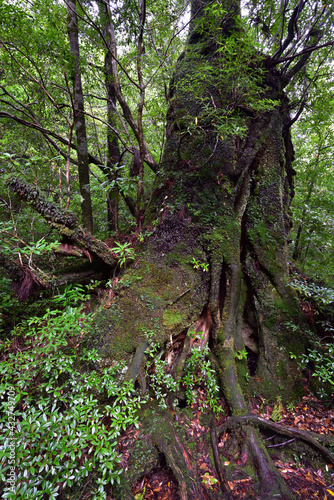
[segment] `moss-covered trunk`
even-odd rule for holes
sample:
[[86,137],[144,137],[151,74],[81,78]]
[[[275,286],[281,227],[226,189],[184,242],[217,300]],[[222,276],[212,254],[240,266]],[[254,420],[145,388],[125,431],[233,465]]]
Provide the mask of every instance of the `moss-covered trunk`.
[[[297,354],[303,351],[303,339],[290,335],[287,323],[301,321],[298,304],[288,284],[288,263],[287,240],[290,227],[289,208],[293,194],[293,150],[288,125],[287,99],[283,91],[284,82],[279,72],[271,68],[271,61],[250,49],[237,20],[237,2],[227,2],[225,15],[216,22],[207,2],[194,1],[192,8],[193,20],[186,50],[180,58],[170,86],[170,106],[167,117],[167,138],[159,176],[159,185],[153,197],[151,216],[160,220],[155,232],[142,247],[135,265],[127,271],[120,288],[115,290],[117,300],[96,324],[93,340],[108,363],[120,356],[129,360],[126,380],[132,378],[143,393],[149,391],[150,374],[147,370],[147,348],[153,340],[163,346],[166,372],[179,382],[192,343],[208,344],[221,388],[232,420],[244,417],[244,426],[237,431],[232,426],[238,449],[238,463],[249,477],[254,477],[256,498],[294,498],[273,463],[262,441],[259,431],[250,424],[249,398],[255,394],[274,402],[278,395],[284,402],[301,396],[302,384],[301,374],[291,359],[290,352]],[[174,472],[182,499],[234,497],[221,464],[214,423],[202,422],[204,445],[211,448],[212,456],[207,455],[207,467],[218,480],[217,486],[207,484],[203,470],[192,457],[197,438],[182,411],[184,400],[182,385],[167,397],[168,409],[160,411],[154,402],[148,404],[141,418],[141,437],[150,443],[149,447],[161,453]],[[130,483],[135,479],[130,468],[125,475]],[[205,30],[206,15],[210,16],[210,31]],[[182,419],[182,429],[177,427]]]
[[[167,138],[155,202],[161,222],[161,228],[184,226],[184,244],[192,255],[187,240],[189,233],[195,235],[203,259],[198,258],[194,249],[195,267],[209,263],[210,276],[209,291],[202,301],[210,315],[208,331],[210,348],[217,367],[221,387],[232,415],[245,415],[249,413],[247,402],[250,395],[257,393],[273,401],[279,396],[285,400],[291,400],[301,395],[302,385],[301,374],[290,358],[290,352],[298,353],[303,349],[302,339],[291,337],[287,327],[288,321],[300,321],[298,304],[288,285],[287,239],[290,227],[289,208],[293,194],[293,149],[288,128],[287,99],[283,92],[283,82],[279,72],[270,68],[270,62],[254,52],[253,68],[249,73],[256,82],[257,90],[246,99],[235,95],[237,91],[236,74],[229,77],[220,75],[229,56],[224,55],[224,45],[234,43],[234,51],[243,34],[236,21],[231,23],[231,16],[236,16],[233,8],[220,25],[221,32],[217,40],[203,29],[203,23],[192,24],[187,49],[180,59],[170,87],[170,106],[167,119]],[[244,442],[246,460],[257,474],[259,481],[258,498],[293,498],[273,464],[256,429],[246,425],[239,436]],[[160,257],[163,261],[176,247],[172,240]],[[179,250],[182,243],[182,234],[170,230],[170,240],[176,237]],[[196,494],[189,490],[185,498],[195,498]],[[258,106],[253,102],[256,94],[261,102]],[[199,18],[206,15],[205,10],[200,10]],[[209,75],[203,79],[205,70]]]
[[[187,49],[180,60],[171,85],[167,128],[168,136],[164,154],[158,205],[163,217],[185,221],[188,227],[201,234],[199,241],[210,263],[211,276],[210,307],[213,322],[212,345],[217,353],[223,371],[236,370],[241,385],[251,391],[258,388],[273,400],[278,393],[286,398],[295,397],[301,389],[300,375],[290,360],[289,352],[298,352],[302,347],[302,339],[291,338],[286,326],[286,322],[298,319],[298,305],[288,285],[288,267],[287,240],[290,227],[289,208],[293,194],[293,150],[288,127],[287,99],[282,90],[283,82],[279,72],[269,67],[271,62],[255,54],[253,76],[262,90],[258,97],[262,104],[256,107],[251,96],[245,104],[242,98],[236,99],[233,92],[238,85],[233,86],[230,80],[238,77],[234,74],[228,78],[219,76],[226,63],[223,50],[232,37],[236,48],[242,34],[237,27],[232,32],[230,23],[228,32],[215,43],[214,36],[196,35],[196,26],[192,29]],[[245,350],[245,344],[252,361],[252,380],[246,383],[247,371],[246,361],[235,362],[235,352]],[[190,84],[200,78],[203,71],[209,71],[208,81],[193,89]],[[242,129],[240,135],[228,133],[238,128]],[[222,128],[222,119],[229,125]],[[272,106],[264,106],[263,102],[270,102]]]

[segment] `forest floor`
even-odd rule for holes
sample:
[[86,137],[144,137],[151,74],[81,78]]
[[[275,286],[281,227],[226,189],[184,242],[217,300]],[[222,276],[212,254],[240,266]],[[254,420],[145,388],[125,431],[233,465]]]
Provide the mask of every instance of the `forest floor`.
[[[264,436],[267,447],[284,480],[295,494],[296,499],[334,499],[334,465],[324,458],[319,463],[319,468],[315,469],[307,453],[291,453],[291,444],[295,439],[284,438],[277,444],[272,444],[274,436]],[[274,421],[291,428],[323,434],[334,434],[334,409],[329,409],[313,396],[308,393],[300,403],[293,407],[286,409],[281,405],[273,407],[266,404],[260,398],[252,403],[252,412],[262,418]],[[132,489],[134,496],[137,500],[180,500],[176,481],[172,471],[165,463],[161,463],[133,485]],[[215,472],[212,468],[209,458],[206,438],[211,429],[201,422],[201,404],[193,404],[192,409],[192,417],[184,417],[181,423],[187,427],[187,431],[197,444],[197,454],[198,466],[202,473],[203,481],[207,488],[213,490],[219,488]],[[234,499],[256,499],[253,479],[236,468],[233,474],[233,480],[228,482]],[[140,429],[131,428],[123,435],[119,443],[123,466],[127,468],[127,461],[131,453],[131,449],[135,441],[142,438]],[[231,455],[224,463],[225,468],[229,467],[230,463],[236,465],[244,460],[242,456]],[[219,436],[218,448],[223,448],[228,437],[227,433]],[[222,415],[216,425],[220,425],[227,417]],[[113,498],[111,493],[108,500]],[[289,449],[286,454],[284,448]]]

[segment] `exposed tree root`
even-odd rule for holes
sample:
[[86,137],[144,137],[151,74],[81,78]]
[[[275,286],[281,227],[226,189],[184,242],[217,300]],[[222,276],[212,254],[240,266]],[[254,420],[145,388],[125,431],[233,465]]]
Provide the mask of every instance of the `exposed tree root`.
[[214,461],[216,469],[217,475],[219,479],[221,486],[221,490],[224,496],[223,498],[227,500],[232,500],[233,498],[232,494],[230,490],[225,472],[221,464],[218,447],[218,444],[215,424],[214,417],[212,420],[210,430],[212,448],[213,452]]
[[185,438],[184,429],[171,421],[169,412],[166,410],[161,410],[155,402],[151,402],[148,406],[143,415],[142,421],[143,427],[153,445],[155,445],[164,455],[168,464],[172,469],[179,486],[179,492],[181,500],[197,500],[201,499],[218,500],[221,498],[221,492],[217,493],[215,489],[206,488],[203,482],[199,467],[197,456],[193,456],[191,450],[187,445],[188,439]]
[[[222,388],[232,415],[241,415],[249,412],[239,381],[235,359],[235,346],[237,345],[239,332],[244,304],[241,282],[242,278],[240,263],[236,259],[227,267],[226,278],[229,286],[225,286],[223,307],[218,316],[217,312],[215,316],[219,318],[215,325],[217,342],[216,350],[219,366],[219,371]],[[293,495],[284,482],[265,447],[259,432],[251,426],[245,424],[240,435],[243,439],[243,460],[250,463],[256,472],[259,480],[258,489],[259,499],[264,500],[271,498],[278,498],[286,500],[293,499]],[[239,253],[235,252],[236,258]]]
[[322,441],[329,445],[334,445],[334,437],[330,436],[312,433],[308,431],[295,429],[278,424],[254,415],[239,416],[229,418],[229,420],[220,426],[217,430],[220,433],[227,429],[231,429],[239,425],[243,422],[253,422],[261,427],[269,429],[282,435],[285,435],[305,442],[313,447],[329,458],[334,465],[334,455],[318,441]]
[[150,345],[148,341],[144,341],[144,342],[138,345],[137,349],[128,369],[125,377],[125,381],[129,381],[132,380],[134,384],[138,378],[141,389],[142,394],[146,394],[147,387],[143,369],[143,364],[144,365],[147,358],[146,353]]

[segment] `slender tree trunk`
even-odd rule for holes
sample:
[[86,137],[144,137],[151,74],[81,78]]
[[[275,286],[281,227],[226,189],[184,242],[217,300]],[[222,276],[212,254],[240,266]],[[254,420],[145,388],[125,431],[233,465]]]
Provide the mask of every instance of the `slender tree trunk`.
[[[106,52],[104,65],[105,75],[105,83],[107,98],[107,114],[108,118],[107,141],[108,154],[106,174],[111,183],[116,180],[118,176],[118,163],[121,157],[117,135],[114,131],[116,128],[116,116],[115,111],[117,102],[115,84],[115,78],[113,72],[112,56],[109,50]],[[110,232],[118,229],[118,203],[119,195],[117,187],[112,187],[107,194],[107,206],[108,228]],[[112,28],[110,24],[111,20],[109,1],[107,0],[103,4],[99,3],[100,18],[102,22],[104,35],[109,46],[112,44],[112,35],[111,37]]]
[[144,176],[145,140],[144,142],[143,119],[143,111],[145,99],[145,88],[142,70],[142,56],[144,51],[143,36],[146,18],[146,0],[141,0],[140,9],[140,29],[137,46],[137,73],[139,85],[140,96],[138,108],[137,124],[138,128],[139,156],[139,165],[137,193],[136,207],[137,223],[138,228],[141,229],[141,226],[143,219],[141,208],[141,204],[144,192],[143,186]]
[[[112,181],[117,179],[119,170],[120,151],[117,137],[113,130],[115,127],[115,117],[116,97],[111,68],[110,54],[107,54],[105,58],[106,85],[107,93],[108,123],[109,127],[107,133],[107,138],[108,154],[107,167],[111,173],[107,175]],[[110,232],[118,230],[118,204],[119,194],[117,188],[113,187],[108,191],[107,196],[108,228]]]
[[68,24],[67,26],[73,65],[72,74],[74,97],[74,109],[75,127],[77,143],[78,169],[81,204],[82,224],[87,231],[93,233],[93,219],[90,190],[89,167],[89,160],[87,142],[86,128],[84,110],[84,101],[82,87],[80,68],[80,57],[79,40],[78,23],[76,5],[76,0],[68,0],[67,4]]
[[314,172],[310,183],[309,184],[307,194],[304,201],[304,206],[302,212],[300,223],[299,223],[295,241],[292,257],[297,263],[302,252],[301,243],[301,238],[303,230],[306,213],[308,209],[308,205],[311,198],[318,173],[319,157],[319,151],[314,167]]

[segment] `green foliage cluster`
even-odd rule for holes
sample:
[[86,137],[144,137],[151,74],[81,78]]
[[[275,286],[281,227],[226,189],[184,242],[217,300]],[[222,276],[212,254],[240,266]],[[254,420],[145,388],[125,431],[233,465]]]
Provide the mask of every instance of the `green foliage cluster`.
[[[4,445],[0,451],[2,498],[32,499],[55,498],[62,492],[69,498],[76,498],[78,490],[83,494],[88,489],[96,500],[106,498],[107,485],[119,481],[121,470],[117,442],[121,432],[132,425],[137,425],[139,408],[147,401],[147,397],[141,396],[135,391],[132,381],[124,381],[124,363],[96,371],[95,366],[102,366],[97,350],[83,348],[86,335],[94,318],[95,313],[85,314],[81,305],[88,297],[86,287],[78,285],[65,287],[62,293],[55,295],[44,314],[23,320],[13,329],[7,337],[0,340],[1,355],[0,366],[0,403],[1,407],[0,430],[4,438]],[[146,374],[150,381],[150,392],[162,408],[166,407],[167,396],[184,391],[188,404],[197,403],[218,413],[222,410],[219,403],[219,389],[209,355],[209,348],[193,347],[187,360],[182,378],[177,382],[168,371],[168,362],[161,357],[161,348],[154,340],[155,332],[145,332],[150,342],[146,367]],[[12,467],[11,445],[15,442],[15,481],[11,486],[5,485]],[[198,397],[198,389],[205,395],[204,399]]]
[[[292,354],[291,357],[297,360],[301,369],[303,370],[307,369],[318,382],[313,388],[319,397],[326,399],[334,387],[334,347],[331,341],[334,332],[332,324],[327,321],[316,321],[316,326],[319,326],[323,332],[323,340],[319,340],[314,333],[309,330],[305,330],[308,345],[307,352],[298,357]],[[291,286],[297,291],[299,296],[302,301],[311,303],[315,316],[323,314],[328,306],[334,302],[334,288],[322,285],[296,277],[291,282]],[[300,327],[292,323],[288,323],[287,326],[289,330],[293,332],[298,331]]]
[[193,266],[194,269],[202,269],[203,272],[208,272],[209,270],[209,264],[207,263],[201,262],[194,257],[193,257],[191,262]]
[[116,246],[111,249],[117,256],[120,267],[121,267],[126,264],[127,261],[132,260],[135,258],[134,254],[134,250],[131,246],[130,243],[126,242],[122,244],[118,242],[116,242]]
[[295,195],[292,206],[294,221],[292,234],[293,242],[291,246],[292,255],[298,266],[314,279],[325,282],[331,287],[334,279],[334,266],[332,257],[334,242],[334,223],[333,202],[334,198],[333,181],[333,148],[334,140],[332,123],[334,111],[334,102],[332,94],[332,87],[333,83],[330,68],[323,67],[323,75],[316,75],[310,70],[309,78],[313,78],[317,81],[310,92],[307,109],[294,127],[293,133],[296,152],[296,158],[294,165],[297,175],[295,179]]
[[[222,410],[221,406],[219,403],[219,386],[217,382],[215,371],[209,358],[209,349],[207,345],[202,348],[195,346],[192,347],[190,355],[185,364],[185,373],[181,381],[182,386],[185,388],[187,401],[189,405],[198,402],[200,406],[204,404],[204,407],[209,407],[217,416]],[[204,403],[198,400],[198,387],[205,389],[206,398]]]
[[[205,134],[208,128],[212,128],[223,140],[229,136],[237,136],[242,137],[247,133],[248,127],[245,112],[256,115],[273,109],[279,104],[267,95],[264,81],[265,73],[263,66],[264,56],[255,50],[250,31],[244,28],[240,18],[233,32],[227,38],[224,28],[224,18],[228,18],[229,14],[223,7],[221,2],[211,2],[204,8],[205,14],[193,23],[196,34],[196,42],[188,46],[186,54],[187,67],[184,71],[185,64],[182,60],[182,67],[185,74],[178,80],[176,99],[181,95],[186,95],[194,100],[193,116],[183,116],[182,121],[187,121],[187,133],[192,134]],[[204,53],[209,53],[210,57],[203,57]],[[206,26],[210,26],[209,33]]]
[[[123,381],[123,364],[96,370],[102,363],[96,350],[86,350],[82,345],[94,316],[85,314],[80,305],[87,297],[84,287],[68,287],[56,296],[44,314],[32,315],[18,323],[5,339],[5,331],[0,341],[0,429],[4,437],[4,446],[0,449],[1,481],[5,482],[11,469],[10,445],[15,438],[15,494],[6,486],[1,486],[2,499],[55,499],[61,492],[68,498],[75,498],[89,489],[95,499],[105,499],[108,484],[118,481],[121,472],[117,441],[122,431],[137,423],[139,409],[146,399],[135,392],[132,382]],[[10,193],[4,181],[14,175],[37,186],[49,200],[80,215],[76,149],[67,149],[69,137],[74,145],[73,97],[69,82],[73,68],[66,28],[66,6],[58,1],[31,0],[0,3],[1,59],[0,75],[2,124],[0,129],[1,209],[0,231],[2,255],[36,270],[56,244],[47,224]],[[169,103],[166,88],[184,40],[181,29],[187,2],[176,0],[148,1],[143,46],[139,54],[138,32],[143,28],[133,1],[113,2],[112,21],[119,50],[117,57],[120,82],[128,112],[122,112],[118,103],[110,118],[108,114],[104,63],[107,52],[103,17],[98,7],[104,3],[84,2],[79,6],[80,62],[84,90],[88,148],[94,160],[91,164],[91,189],[97,238],[109,236],[106,201],[108,195],[117,200],[120,229],[128,230],[134,221],[125,199],[136,200],[138,185],[143,185],[144,193],[140,209],[149,205],[156,175],[145,165],[143,178],[131,171],[134,151],[145,143],[137,138],[142,133],[158,166],[165,135],[164,117]],[[177,83],[176,98],[183,94],[194,103],[191,112],[180,110],[176,125],[187,134],[204,137],[212,131],[224,141],[229,136],[245,137],[252,119],[277,107],[278,103],[265,87],[264,54],[279,48],[290,26],[277,14],[285,2],[253,0],[246,3],[253,29],[238,20],[228,38],[222,27],[229,14],[219,1],[207,2],[205,13],[194,26],[199,39],[187,49],[188,67]],[[332,93],[332,62],[324,66],[324,75],[320,75],[314,61],[301,72],[296,90],[289,88],[291,110],[298,117],[298,106],[308,105],[304,118],[295,129],[297,184],[293,210],[295,221],[292,250],[297,264],[315,277],[334,279],[333,248],[334,241],[332,123],[334,104]],[[170,375],[168,361],[161,358],[160,347],[154,341],[154,332],[149,332],[150,345],[146,374],[151,383],[151,393],[164,409],[168,394],[184,392],[188,404],[199,403],[219,415],[219,389],[207,347],[193,347],[185,363],[184,375],[177,381]],[[333,347],[310,339],[309,351],[298,358],[301,368],[310,368],[320,383],[334,386]],[[334,297],[333,289],[294,280],[291,285],[306,299],[311,298],[320,312]],[[0,305],[3,316],[19,308],[18,300],[11,298],[9,279],[3,278]],[[135,253],[128,243],[116,243],[113,249],[122,268]],[[108,141],[113,134],[122,150],[119,159],[111,165]],[[196,270],[208,271],[208,264],[194,258],[191,263]],[[129,114],[143,129],[136,135],[127,118]],[[187,207],[193,217],[202,215],[195,203]],[[278,397],[273,418],[280,419],[281,402]],[[122,285],[126,287],[141,277],[126,278]],[[234,355],[244,361],[248,354],[243,349]],[[306,8],[300,18],[307,26],[308,12]],[[150,300],[142,295],[149,310],[155,308]],[[255,16],[256,9],[262,9],[261,19]],[[265,229],[258,235],[265,244]],[[209,225],[213,219],[207,215],[203,221]],[[199,391],[205,394],[205,399],[198,399]],[[138,112],[143,97],[142,116]],[[310,95],[311,82],[316,90]],[[225,185],[227,195],[232,187]],[[297,50],[304,49],[301,41]],[[296,326],[288,325],[293,332]]]
[[323,311],[325,306],[333,302],[334,302],[334,288],[324,285],[317,284],[313,282],[298,278],[294,278],[290,284],[298,293],[302,300],[311,300],[313,305],[315,306],[318,312]]
[[279,422],[281,420],[284,413],[284,410],[280,395],[279,397],[278,395],[271,415],[271,419],[275,422]]
[[[333,344],[325,345],[318,341],[314,343],[314,348],[310,350],[307,354],[303,355],[300,361],[301,366],[304,368],[310,364],[315,366],[314,372],[312,374],[313,377],[317,377],[319,381],[323,384],[330,383],[332,392],[334,389],[334,348]],[[320,388],[319,393],[320,397],[326,397],[329,395],[324,388]]]
[[[0,2],[1,45],[0,50],[2,65],[6,70],[0,72],[1,108],[8,118],[2,118],[4,126],[0,133],[1,158],[0,167],[6,175],[16,174],[36,185],[64,207],[70,198],[71,210],[80,216],[79,182],[75,148],[67,152],[67,142],[71,136],[75,146],[75,134],[73,118],[73,91],[71,84],[73,60],[68,39],[66,5],[53,1],[47,6],[39,0],[34,0],[28,5],[22,1],[11,4]],[[90,184],[95,224],[95,234],[100,238],[108,237],[110,230],[107,220],[107,196],[111,193],[118,203],[118,218],[120,227],[126,231],[133,223],[133,218],[124,202],[124,195],[136,199],[138,175],[130,175],[133,147],[139,148],[137,137],[118,109],[113,111],[112,118],[108,113],[104,63],[106,55],[105,18],[101,4],[92,2],[77,3],[80,38],[80,66],[84,92],[88,150],[96,162],[90,165]],[[110,20],[114,28],[118,51],[120,85],[129,110],[135,122],[140,119],[145,130],[145,141],[158,164],[164,139],[165,128],[164,119],[167,107],[164,91],[185,37],[182,14],[186,8],[181,0],[157,2],[146,2],[146,20],[141,68],[144,86],[145,104],[142,117],[138,119],[138,104],[140,96],[137,66],[138,34],[141,21],[132,1],[112,4]],[[154,173],[146,166],[143,184],[146,202],[151,196]],[[119,161],[110,158],[107,138],[119,140]]]
[[51,252],[55,248],[59,245],[59,242],[47,242],[45,237],[41,237],[36,243],[32,242],[28,243],[23,240],[18,234],[16,229],[17,225],[17,220],[16,223],[10,222],[0,222],[0,235],[3,239],[3,244],[1,249],[2,253],[10,258],[14,258],[15,259],[19,257],[21,261],[32,263],[33,259],[35,258]]
[[334,344],[325,344],[314,338],[310,338],[310,342],[311,346],[306,353],[298,357],[292,353],[290,354],[292,359],[297,359],[299,366],[301,370],[310,370],[313,377],[317,379],[317,384],[312,387],[317,396],[323,399],[328,399],[328,398],[334,390]]
[[56,195],[57,190],[50,172],[60,158],[49,158],[37,155],[30,157],[5,153],[1,153],[0,158],[0,165],[3,171],[0,181],[0,229],[1,255],[9,261],[17,260],[21,264],[37,270],[42,274],[41,268],[46,272],[52,268],[52,250],[59,245],[57,233],[50,233],[50,227],[44,219],[28,205],[19,200],[17,196],[13,194],[7,184],[8,178],[15,177],[25,179],[36,184],[41,177],[45,181],[43,193],[48,201],[59,201]]
[[[158,344],[153,341],[154,337],[154,332],[145,332],[151,346],[148,350],[148,360],[146,366],[146,372],[150,380],[150,386],[154,395],[162,408],[167,408],[167,396],[171,393],[176,395],[180,390],[185,391],[188,406],[196,402],[200,406],[209,407],[215,414],[219,414],[222,410],[219,401],[219,386],[216,377],[215,371],[209,358],[210,354],[208,346],[201,347],[194,344],[186,361],[182,376],[180,380],[175,380],[169,372],[169,368],[168,361],[160,357],[160,348]],[[198,389],[203,391],[205,395],[204,402],[199,396]],[[195,334],[194,332],[189,334],[195,338],[201,334],[199,333]],[[154,360],[154,369],[151,373],[151,365]]]
[[[97,372],[94,367],[99,358],[96,351],[82,348],[80,344],[89,328],[94,315],[85,315],[78,303],[82,301],[83,289],[67,289],[63,295],[58,295],[54,301],[56,306],[66,306],[62,309],[48,309],[42,317],[33,317],[17,326],[12,332],[8,340],[1,340],[0,385],[1,410],[0,429],[5,441],[0,453],[1,481],[6,481],[10,468],[10,445],[14,439],[15,447],[15,484],[13,491],[8,487],[2,486],[2,498],[30,499],[56,498],[61,490],[69,498],[77,498],[77,491],[91,490],[95,499],[106,498],[105,485],[119,480],[120,468],[120,457],[117,451],[117,439],[122,431],[137,422],[137,411],[144,399],[135,394],[132,382],[121,382],[120,375],[124,366],[118,365]],[[7,396],[10,390],[15,390],[15,402],[14,407]]]

